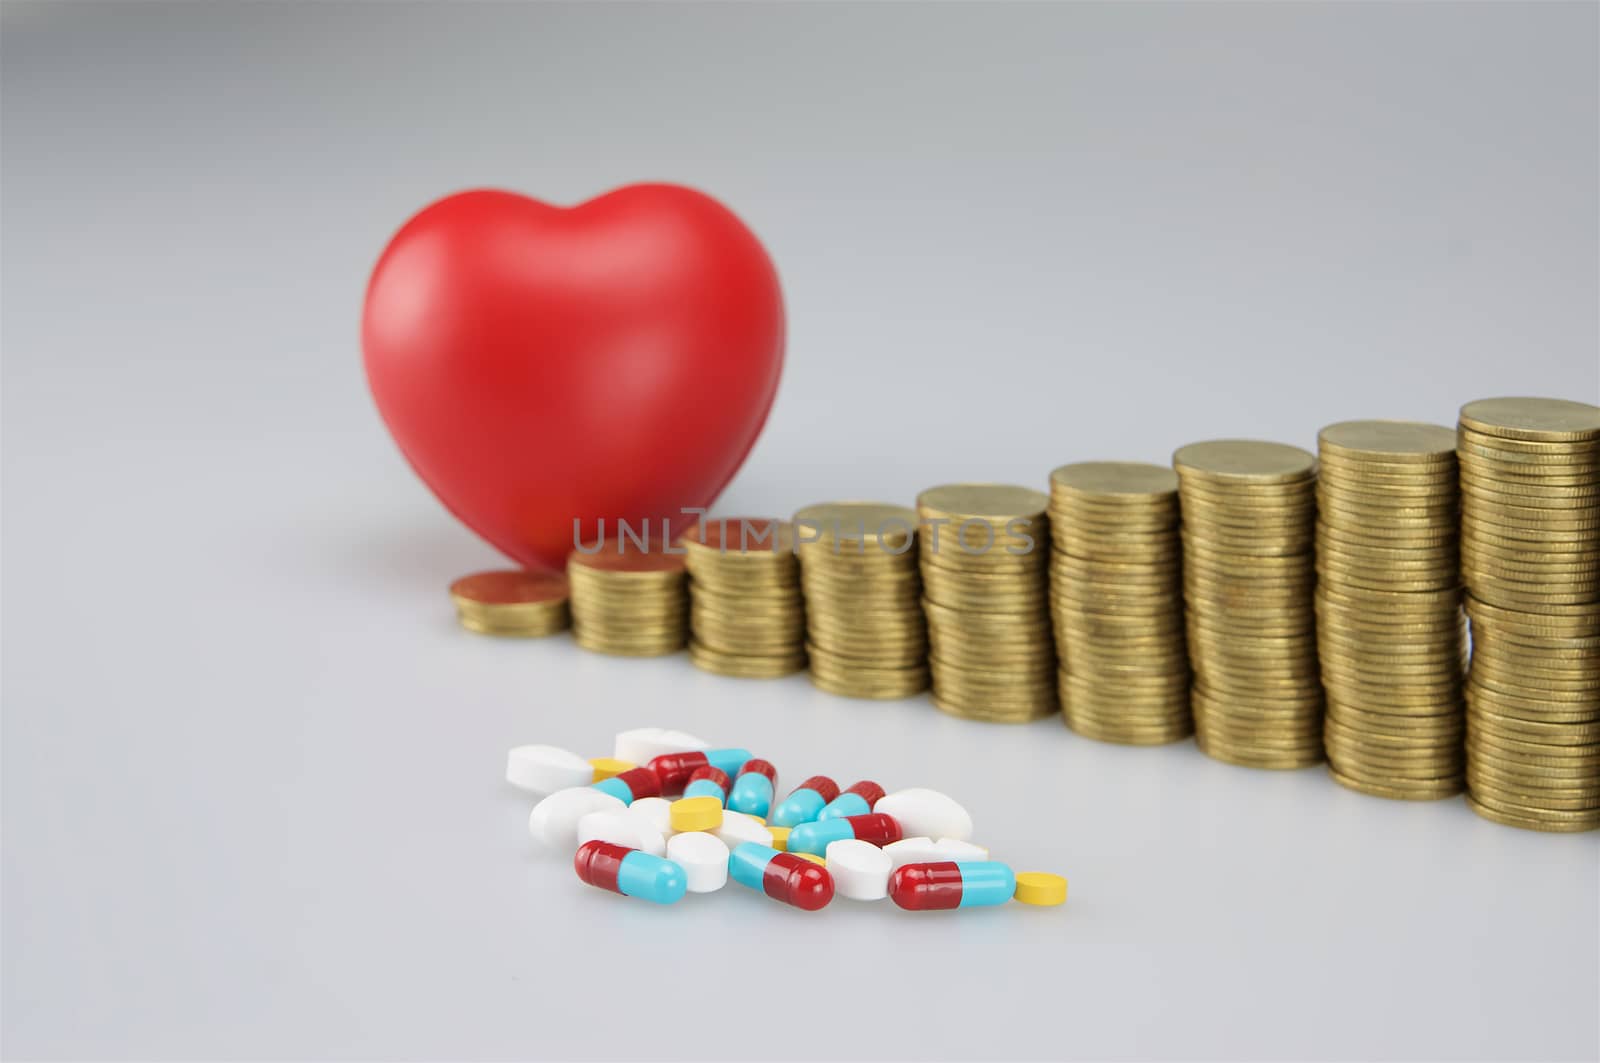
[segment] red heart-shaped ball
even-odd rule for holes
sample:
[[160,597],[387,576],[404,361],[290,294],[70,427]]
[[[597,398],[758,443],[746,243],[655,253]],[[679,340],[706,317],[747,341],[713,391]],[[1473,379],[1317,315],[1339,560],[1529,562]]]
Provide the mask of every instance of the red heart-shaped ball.
[[733,213],[706,195],[677,185],[641,184],[622,188],[568,209],[504,191],[472,191],[444,198],[415,215],[393,238],[374,269],[363,310],[362,339],[367,376],[381,415],[411,466],[451,512],[501,551],[528,567],[563,568],[579,523],[587,541],[603,518],[613,535],[619,519],[657,535],[669,519],[674,536],[691,524],[684,507],[708,507],[738,469],[759,434],[775,395],[783,360],[784,314],[777,272],[757,239]]

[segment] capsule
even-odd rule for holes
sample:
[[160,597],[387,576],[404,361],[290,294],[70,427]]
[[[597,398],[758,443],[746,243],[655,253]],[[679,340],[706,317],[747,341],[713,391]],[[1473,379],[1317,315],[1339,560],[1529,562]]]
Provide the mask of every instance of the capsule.
[[826,805],[815,818],[820,822],[836,818],[865,815],[872,812],[874,804],[884,796],[885,790],[876,783],[869,780],[864,780],[853,784]]
[[715,767],[730,777],[734,776],[751,757],[748,750],[737,748],[711,749],[664,754],[649,761],[647,766],[656,773],[661,782],[662,794],[668,796],[680,794],[696,769],[707,765]]
[[662,791],[661,782],[656,773],[648,767],[631,769],[594,783],[593,788],[616,797],[626,805],[631,805],[633,801],[641,798],[661,796]]
[[702,797],[710,797],[715,799],[719,805],[725,806],[731,783],[728,775],[717,768],[707,765],[696,769],[691,774],[683,793],[683,798]]
[[578,877],[587,884],[628,896],[644,898],[660,904],[674,904],[686,894],[688,879],[683,868],[673,861],[602,840],[593,840],[583,844],[576,853],[574,865]]
[[729,809],[751,815],[767,817],[775,796],[776,768],[770,762],[759,758],[753,758],[745,763],[734,780],[726,805]]
[[951,909],[1004,904],[1012,898],[1016,887],[1015,874],[1009,866],[994,861],[948,862],[909,864],[896,869],[889,877],[888,894],[900,908],[914,911]]
[[820,811],[839,794],[839,788],[833,780],[826,776],[818,775],[807,779],[772,810],[768,825],[790,827],[814,820]]
[[788,852],[824,854],[829,843],[841,840],[856,839],[881,847],[901,839],[902,833],[898,822],[889,816],[881,814],[867,814],[799,824],[790,830],[787,840]]
[[729,873],[734,880],[754,890],[760,891],[776,900],[807,911],[819,910],[830,902],[834,893],[834,882],[825,868],[800,857],[754,842],[745,842],[734,848],[730,856]]

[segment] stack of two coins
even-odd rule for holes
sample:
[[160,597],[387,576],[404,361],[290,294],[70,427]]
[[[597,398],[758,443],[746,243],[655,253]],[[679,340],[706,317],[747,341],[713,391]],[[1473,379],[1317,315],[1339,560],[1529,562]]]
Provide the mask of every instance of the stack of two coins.
[[692,641],[689,646],[690,659],[701,669],[722,675],[757,678],[779,677],[802,670],[806,665],[804,608],[792,527],[785,522],[762,518],[719,518],[702,523],[683,538],[690,583]]
[[1316,460],[1311,454],[1289,445],[1245,440],[1222,440],[1189,445],[1175,452],[1183,523],[1183,567],[1189,651],[1194,680],[1191,696],[1198,746],[1213,758],[1254,768],[1293,769],[1322,762],[1323,701],[1318,673],[1313,594],[1316,578],[1314,553]]
[[658,656],[674,653],[686,646],[689,630],[689,604],[685,557],[680,549],[658,542],[638,543],[625,536],[587,545],[569,554],[567,576],[571,586],[570,604],[575,640],[582,648],[622,656]]
[[1600,407],[1562,400],[1506,398],[1471,402],[1461,410],[1457,442],[1462,498],[1461,556],[1474,649],[1468,683],[1466,772],[1470,806],[1486,818],[1518,827],[1550,831],[1576,831],[1600,827]]
[[566,629],[569,625],[568,580],[558,573],[539,573],[516,570],[499,570],[476,573],[459,579],[451,585],[450,592],[462,626],[480,634],[510,637],[543,637]]
[[959,484],[928,489],[918,497],[918,516],[922,519],[920,553],[924,608],[928,623],[933,702],[942,710],[961,717],[996,722],[1028,722],[1057,712],[1056,666],[1048,600],[1049,533],[1046,495],[1026,488],[1005,485]]
[[1182,588],[1178,478],[1171,468],[1139,463],[1092,462],[1064,466],[1052,471],[1049,519],[1052,538],[1050,597],[1059,663],[1059,692],[1064,722],[1076,732],[1098,740],[1150,746],[1178,740],[1193,734]]
[[1453,796],[1463,788],[1465,623],[1460,606],[1458,550],[1458,492],[1454,430],[1439,426],[1404,422],[1356,421],[1326,427],[1319,436],[1317,633],[1327,714],[1324,737],[1332,777],[1349,788],[1382,797],[1423,800]]
[[869,501],[815,504],[796,512],[793,521],[804,599],[810,679],[819,689],[846,697],[896,699],[913,696],[928,687],[927,633],[921,608],[916,546],[917,514],[903,507]]

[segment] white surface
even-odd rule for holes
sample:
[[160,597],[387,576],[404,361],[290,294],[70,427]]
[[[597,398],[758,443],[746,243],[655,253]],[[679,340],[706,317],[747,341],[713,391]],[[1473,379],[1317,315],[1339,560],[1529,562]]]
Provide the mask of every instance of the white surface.
[[837,897],[863,901],[879,900],[887,897],[887,882],[892,869],[892,860],[881,848],[857,839],[843,839],[829,843],[824,854],[827,868],[834,880]]
[[874,805],[873,811],[891,816],[899,823],[904,836],[946,838],[962,841],[972,837],[973,821],[969,811],[949,795],[924,787],[912,787],[888,793]]
[[564,850],[569,854],[576,850],[579,823],[586,816],[595,812],[623,812],[626,807],[622,801],[606,792],[583,786],[558,791],[541,799],[532,808],[528,821],[528,830],[536,844],[547,850],[558,853]]
[[668,858],[680,864],[685,871],[688,891],[695,893],[709,893],[718,891],[726,885],[729,872],[729,847],[714,835],[703,832],[687,832],[675,835],[667,842],[666,850]]
[[584,785],[593,780],[593,768],[589,761],[569,751],[546,745],[535,744],[511,748],[507,756],[506,780],[513,786],[537,795],[546,795],[562,789]]
[[753,842],[764,845],[770,845],[773,839],[767,828],[756,819],[746,814],[724,810],[722,824],[713,832],[730,850],[742,843]]
[[591,840],[600,840],[642,851],[658,857],[666,855],[666,840],[664,835],[654,829],[646,820],[629,815],[627,809],[612,811],[598,811],[585,814],[578,820],[576,828],[576,842],[578,847]]
[[[618,661],[580,652],[566,636],[535,642],[478,638],[456,627],[446,585],[497,560],[428,498],[385,437],[361,381],[355,322],[365,274],[390,230],[427,199],[464,184],[508,184],[568,202],[646,175],[694,182],[727,199],[772,247],[787,290],[793,342],[771,424],[720,509],[758,515],[835,497],[911,501],[919,488],[962,478],[1044,483],[1053,465],[1096,457],[1163,461],[1178,444],[1230,434],[1311,444],[1320,425],[1370,415],[1450,422],[1464,400],[1503,393],[1598,397],[1596,9],[1586,4],[774,5],[667,6],[218,4],[24,7],[5,3],[3,49],[3,744],[3,1033],[8,1058],[469,1059],[819,1055],[838,1042],[862,1058],[1595,1058],[1600,839],[1527,834],[1475,818],[1460,801],[1402,805],[1343,791],[1318,770],[1275,775],[1211,762],[1189,744],[1134,750],[1082,740],[1052,721],[1012,729],[946,718],[923,699],[880,705],[824,696],[799,677],[769,683],[709,677],[683,658]],[[968,807],[995,858],[1071,877],[1067,906],[912,915],[883,904],[798,912],[739,888],[664,909],[582,886],[566,852],[536,853],[524,828],[531,802],[501,780],[506,749],[530,741],[604,755],[619,729],[665,724],[770,757],[791,782],[814,772],[944,790]],[[677,1040],[682,994],[643,992],[615,1022],[618,957],[669,957],[676,985],[716,988],[717,1037]],[[840,1006],[840,1039],[786,1037],[774,1001],[792,985]],[[766,958],[766,977],[729,978],[730,956]]]
[[642,767],[655,757],[672,753],[710,748],[709,743],[695,736],[668,728],[656,727],[627,729],[615,735],[613,757]]
[[647,797],[635,800],[627,806],[628,813],[641,819],[664,837],[670,836],[672,832],[671,819],[671,802],[666,799],[657,797]]

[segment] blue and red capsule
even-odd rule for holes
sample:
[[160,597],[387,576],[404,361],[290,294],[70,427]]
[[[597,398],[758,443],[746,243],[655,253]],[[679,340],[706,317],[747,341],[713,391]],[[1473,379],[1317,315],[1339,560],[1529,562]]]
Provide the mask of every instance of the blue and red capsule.
[[625,805],[630,805],[636,800],[647,797],[659,797],[663,793],[660,780],[656,773],[648,767],[637,767],[592,784],[593,788],[617,797]]
[[839,786],[828,776],[817,775],[806,779],[773,810],[769,818],[769,825],[781,827],[791,827],[814,820],[826,805],[839,795]]
[[897,820],[885,814],[868,814],[801,823],[790,830],[786,844],[789,852],[825,855],[828,844],[835,841],[853,839],[864,841],[879,847],[901,840],[904,834]]
[[777,774],[775,766],[769,761],[759,758],[752,758],[743,765],[734,781],[726,803],[727,809],[764,818],[768,816],[774,799]]
[[675,862],[634,849],[601,840],[592,840],[581,846],[575,855],[574,866],[578,877],[587,884],[628,896],[644,898],[661,904],[675,903],[685,895],[687,888],[687,876],[682,866]]
[[696,769],[707,766],[715,767],[731,778],[736,775],[751,756],[749,750],[738,748],[727,748],[673,753],[660,755],[650,760],[646,766],[659,777],[662,795],[668,797],[680,795]]
[[890,874],[887,893],[900,908],[913,911],[943,910],[1004,904],[1013,898],[1016,890],[1015,873],[1007,864],[991,861],[913,863],[900,867]]
[[729,874],[737,882],[783,903],[808,911],[815,911],[827,906],[834,896],[834,881],[825,868],[802,858],[755,842],[744,842],[735,847],[730,855]]
[[886,795],[884,789],[878,784],[869,780],[864,780],[853,784],[828,803],[815,818],[820,821],[843,817],[865,815],[871,813],[874,805]]

